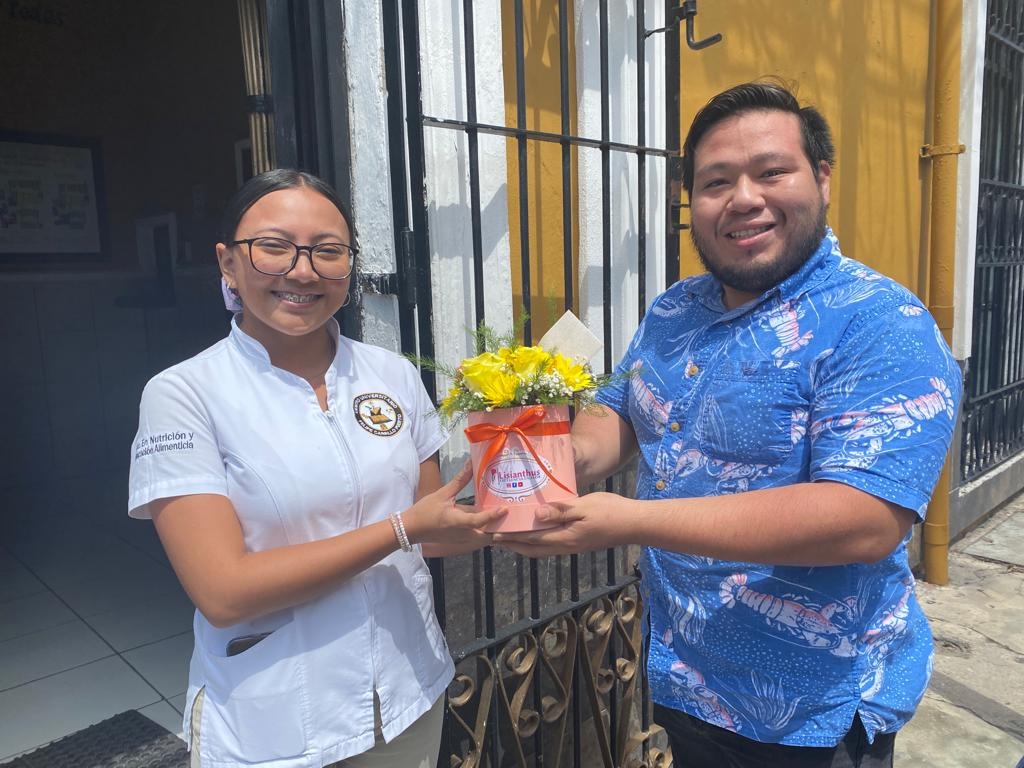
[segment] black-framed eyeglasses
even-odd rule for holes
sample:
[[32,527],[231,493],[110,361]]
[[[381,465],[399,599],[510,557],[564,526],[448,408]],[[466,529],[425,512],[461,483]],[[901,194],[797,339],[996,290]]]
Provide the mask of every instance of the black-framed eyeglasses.
[[330,242],[313,245],[300,245],[284,238],[272,237],[258,237],[233,241],[227,244],[232,246],[247,245],[251,265],[260,273],[275,276],[285,275],[294,269],[302,251],[307,252],[314,272],[323,279],[340,280],[347,278],[352,272],[358,248],[342,243]]

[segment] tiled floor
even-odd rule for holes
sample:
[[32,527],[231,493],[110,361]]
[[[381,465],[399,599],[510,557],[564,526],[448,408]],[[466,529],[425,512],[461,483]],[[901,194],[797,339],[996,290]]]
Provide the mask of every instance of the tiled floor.
[[41,486],[0,489],[0,762],[128,709],[136,709],[175,733],[180,734],[189,656],[192,648],[192,608],[165,558],[150,521],[129,520],[126,510],[126,477],[109,475],[99,478],[76,478]]

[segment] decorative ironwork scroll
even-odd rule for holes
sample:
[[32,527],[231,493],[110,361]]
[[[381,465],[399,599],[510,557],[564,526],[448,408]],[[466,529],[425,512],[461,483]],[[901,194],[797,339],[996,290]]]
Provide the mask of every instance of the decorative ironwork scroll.
[[[491,706],[496,675],[493,664],[486,655],[480,654],[474,657],[477,668],[477,678],[464,673],[458,673],[450,686],[448,692],[449,720],[457,731],[454,741],[458,743],[468,739],[469,747],[464,756],[450,755],[450,768],[477,768],[482,764],[484,745]],[[471,716],[472,724],[462,715],[475,710],[475,716]]]
[[[452,732],[449,768],[526,768],[533,765],[601,765],[607,768],[669,768],[671,754],[647,744],[658,728],[647,725],[645,696],[642,689],[643,637],[641,601],[637,584],[631,584],[514,635],[498,648],[486,649],[460,662],[460,670],[449,689],[449,721]],[[585,755],[573,760],[573,750]]]

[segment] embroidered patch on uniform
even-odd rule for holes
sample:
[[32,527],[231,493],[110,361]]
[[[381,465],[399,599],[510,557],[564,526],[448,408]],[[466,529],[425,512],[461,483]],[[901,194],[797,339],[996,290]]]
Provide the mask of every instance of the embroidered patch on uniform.
[[398,404],[387,395],[380,393],[365,393],[354,398],[353,407],[357,421],[366,431],[379,436],[392,436],[400,430],[404,421],[404,415]]

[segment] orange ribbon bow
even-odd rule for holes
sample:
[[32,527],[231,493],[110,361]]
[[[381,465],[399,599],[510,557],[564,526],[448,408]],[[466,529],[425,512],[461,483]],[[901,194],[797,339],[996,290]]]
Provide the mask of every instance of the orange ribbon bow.
[[535,405],[527,408],[509,425],[478,424],[465,428],[464,431],[470,443],[491,441],[479,464],[475,484],[477,491],[477,504],[481,504],[483,472],[492,460],[500,454],[506,443],[509,433],[514,433],[518,435],[541,469],[557,486],[572,494],[572,491],[557,479],[546,467],[533,447],[527,436],[548,436],[570,433],[569,421],[544,422],[545,406]]

